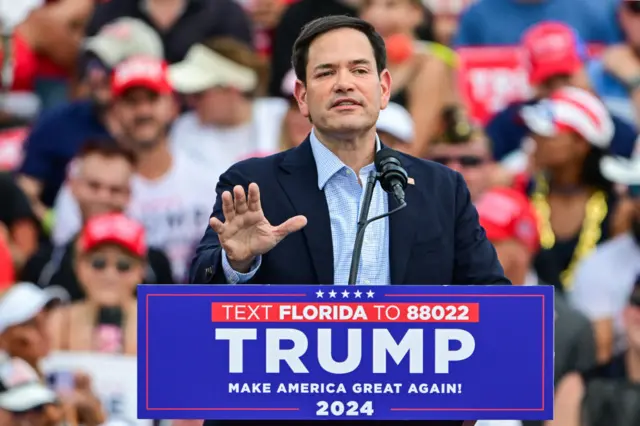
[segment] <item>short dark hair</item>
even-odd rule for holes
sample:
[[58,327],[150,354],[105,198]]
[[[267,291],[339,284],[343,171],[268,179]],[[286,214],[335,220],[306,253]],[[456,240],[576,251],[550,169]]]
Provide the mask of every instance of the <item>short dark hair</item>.
[[311,43],[318,37],[331,31],[343,28],[350,28],[361,32],[366,35],[372,47],[378,73],[379,75],[387,66],[387,59],[385,43],[383,39],[375,30],[371,24],[361,19],[344,15],[331,15],[324,17],[315,19],[304,26],[294,44],[292,56],[292,65],[298,79],[306,85],[306,69],[308,61],[308,54]]
[[111,139],[105,138],[104,139],[98,138],[89,139],[84,142],[76,157],[76,158],[81,159],[85,158],[91,155],[99,155],[108,158],[115,158],[119,157],[124,159],[134,167],[137,165],[137,157],[134,152],[124,147]]

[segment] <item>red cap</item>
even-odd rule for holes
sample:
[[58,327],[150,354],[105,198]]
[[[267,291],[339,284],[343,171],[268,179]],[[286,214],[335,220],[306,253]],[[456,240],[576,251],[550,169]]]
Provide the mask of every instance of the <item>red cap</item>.
[[529,77],[531,84],[538,84],[554,76],[561,75],[573,75],[581,69],[586,59],[586,49],[575,31],[568,25],[558,22],[551,22],[547,21],[533,26],[523,35],[522,44],[528,57],[529,65]]
[[108,243],[120,246],[137,256],[142,257],[146,255],[145,232],[143,226],[136,221],[131,219],[120,213],[112,213],[93,217],[86,224],[82,232],[80,239],[80,250],[84,252],[91,250],[99,245]]
[[168,67],[167,63],[156,58],[143,56],[137,56],[126,60],[116,66],[113,73],[112,80],[112,91],[114,96],[120,96],[127,90],[134,87],[142,87],[158,93],[172,93],[172,88],[168,75]]
[[480,218],[480,224],[484,227],[488,240],[495,242],[511,239],[515,239],[521,242],[532,252],[537,252],[539,248],[539,234],[537,216],[536,212],[527,197],[520,192],[510,188],[494,188],[482,196],[476,204],[476,208]]

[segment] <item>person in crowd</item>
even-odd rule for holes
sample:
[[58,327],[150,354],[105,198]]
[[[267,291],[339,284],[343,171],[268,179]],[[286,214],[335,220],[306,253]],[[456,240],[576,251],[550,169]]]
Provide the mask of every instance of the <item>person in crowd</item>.
[[[363,0],[359,14],[361,18],[371,23],[387,42],[389,51],[389,68],[393,80],[391,101],[404,107],[410,112],[414,122],[414,143],[405,147],[414,155],[420,157],[426,155],[429,143],[436,138],[442,112],[445,106],[455,101],[454,75],[453,70],[445,61],[427,51],[422,52],[414,49],[414,43],[418,39],[417,30],[425,19],[424,6],[420,0]],[[410,51],[409,55],[393,55],[393,46],[402,40],[406,43]],[[424,98],[428,95],[428,101]]]
[[476,0],[425,0],[425,2],[434,15],[434,22],[433,29],[435,41],[447,46],[451,45],[458,30],[459,18],[464,9]]
[[188,96],[193,109],[179,117],[172,126],[171,137],[173,148],[184,152],[196,162],[200,162],[211,171],[211,179],[215,180],[234,163],[256,151],[271,152],[277,151],[281,129],[280,124],[286,112],[287,102],[279,98],[261,98],[257,96],[266,76],[260,58],[246,45],[231,38],[217,38],[193,46],[184,61],[170,66],[170,78],[175,91]]
[[[475,204],[482,225],[488,238],[494,246],[506,275],[514,285],[541,285],[532,268],[533,261],[540,247],[537,213],[525,194],[512,188],[497,187],[487,191]],[[555,300],[554,369],[554,383],[559,383],[565,375],[575,371],[582,371],[596,366],[596,349],[591,324],[585,316],[570,306],[563,294],[556,290]],[[475,426],[506,426],[503,422],[493,421],[481,421]],[[522,426],[539,426],[543,422],[523,421]]]
[[135,288],[144,278],[147,249],[145,242],[145,231],[141,224],[120,213],[109,213],[93,217],[86,224],[81,233],[74,262],[79,281],[86,295],[86,299],[59,308],[51,312],[50,322],[51,332],[51,345],[54,350],[73,351],[92,351],[135,355],[137,351],[137,303],[134,294]]
[[283,81],[291,67],[291,57],[294,42],[304,25],[317,18],[332,15],[344,15],[355,16],[357,12],[357,7],[360,0],[300,0],[290,5],[284,12],[274,31],[272,42],[273,46],[270,65],[271,70],[268,91],[268,95],[275,97],[288,96],[281,91]]
[[298,0],[235,0],[240,2],[249,16],[253,25],[254,35],[254,45],[257,52],[263,60],[269,60],[273,49],[273,37],[275,29],[279,23],[288,5]]
[[[57,246],[41,245],[38,251],[28,262],[21,275],[22,280],[31,281],[44,288],[52,285],[64,288],[68,293],[72,301],[84,300],[86,294],[79,282],[74,262],[77,251],[79,233],[85,223],[93,217],[107,213],[125,213],[131,202],[131,194],[136,164],[136,157],[132,152],[116,144],[98,140],[89,140],[83,147],[74,161],[75,170],[70,177],[69,186],[63,188],[57,201],[59,220],[55,223],[62,228],[63,233],[54,228],[54,235],[60,234]],[[170,263],[166,255],[160,250],[150,247],[146,255],[148,261],[143,282],[147,284],[170,284],[174,282]],[[77,207],[79,211],[68,212],[67,207]]]
[[610,237],[610,228],[615,216],[617,197],[613,189],[613,184],[601,174],[599,163],[610,147],[614,129],[610,116],[602,102],[585,90],[571,87],[566,87],[553,92],[548,99],[522,109],[521,116],[529,130],[536,145],[533,160],[537,170],[531,192],[531,198],[540,218],[542,248],[535,261],[536,272],[541,281],[568,290],[572,285],[576,267],[581,260],[595,249],[597,245]]
[[575,28],[582,38],[590,43],[613,43],[620,39],[620,34],[615,22],[615,0],[606,0],[595,2],[588,0],[554,0],[552,4],[545,0],[514,1],[496,0],[484,0],[474,2],[461,14],[458,30],[454,43],[457,47],[476,46],[517,45],[522,34],[530,27],[542,21],[549,20],[561,21]]
[[135,152],[137,159],[136,176],[133,182],[132,199],[128,211],[129,215],[143,224],[146,231],[148,245],[163,251],[168,256],[176,283],[186,282],[187,269],[193,249],[198,243],[202,230],[206,227],[215,195],[211,189],[211,170],[197,162],[180,150],[171,151],[172,142],[169,130],[176,116],[177,110],[167,64],[151,57],[138,56],[129,59],[116,67],[112,84],[115,115],[122,130],[120,143]]
[[[59,303],[66,300],[64,294],[51,291],[44,290],[29,282],[21,282],[13,285],[5,293],[0,296],[0,355],[3,351],[9,358],[19,358],[28,364],[36,373],[39,379],[43,384],[45,379],[41,366],[42,360],[48,355],[52,348],[50,315]],[[104,413],[100,402],[92,391],[90,379],[80,371],[73,374],[74,381],[67,394],[59,396],[65,409],[66,420],[75,420],[75,424],[98,426],[104,422]]]
[[77,101],[55,108],[41,116],[34,124],[24,145],[23,161],[18,170],[18,183],[27,195],[38,218],[49,226],[53,218],[51,209],[58,192],[66,177],[68,164],[88,138],[105,138],[117,134],[114,118],[110,107],[109,75],[113,66],[128,57],[137,54],[144,54],[163,58],[162,44],[160,38],[149,26],[138,20],[123,18],[106,27],[94,37],[87,39],[84,53],[80,59],[81,63],[82,81],[88,88],[90,99]]
[[635,279],[622,312],[622,319],[624,326],[624,333],[628,348],[605,363],[589,370],[568,374],[559,384],[556,389],[554,419],[547,422],[545,426],[632,426],[638,424],[640,415],[640,274]]
[[30,365],[20,358],[0,359],[0,423],[4,426],[60,426],[65,418],[65,412],[55,392],[42,383],[36,372]]
[[593,322],[598,350],[599,361],[604,362],[610,360],[612,356],[621,353],[627,346],[623,317],[628,295],[633,287],[633,283],[640,271],[640,161],[632,161],[607,157],[601,161],[602,174],[614,182],[625,186],[627,194],[632,203],[633,211],[631,230],[604,243],[594,252],[577,265],[573,288],[568,294],[570,302]]
[[602,54],[600,58],[590,62],[588,72],[594,91],[599,95],[610,110],[619,117],[623,118],[637,129],[640,121],[640,82],[640,4],[637,0],[620,0],[617,12],[618,21],[624,34],[624,42],[608,47]]
[[490,142],[484,133],[478,128],[472,125],[465,113],[460,107],[450,107],[443,114],[443,126],[440,138],[436,139],[430,147],[426,159],[445,165],[462,174],[469,189],[472,202],[476,202],[492,184],[492,176],[494,172],[494,165],[491,158]]
[[25,194],[15,182],[11,173],[7,172],[0,172],[0,217],[0,225],[5,231],[5,242],[10,251],[14,269],[20,271],[29,257],[38,249],[38,238],[40,229],[38,221]]
[[[514,102],[495,114],[486,125],[486,131],[492,142],[494,159],[515,173],[523,171],[526,166],[529,147],[528,130],[519,115],[523,107],[535,104],[562,87],[578,87],[590,91],[591,85],[585,67],[587,63],[587,49],[574,29],[564,23],[552,21],[543,21],[529,28],[522,38],[521,45],[527,59],[527,69],[529,80],[533,93],[530,99]],[[614,126],[614,132],[610,147],[612,153],[627,157],[631,156],[636,146],[637,132],[613,110],[609,109]]]
[[189,48],[195,44],[212,37],[231,37],[249,45],[253,44],[253,34],[250,20],[240,4],[235,0],[218,0],[214,1],[198,0],[149,0],[145,1],[133,0],[112,0],[105,2],[101,2],[96,6],[95,11],[87,29],[87,36],[96,35],[104,26],[119,18],[126,17],[136,18],[151,26],[158,35],[162,37],[163,49],[165,53],[165,58],[168,63],[175,63],[183,60]]
[[295,72],[292,68],[284,78],[281,90],[289,104],[281,124],[279,143],[279,151],[283,151],[298,146],[307,136],[312,129],[312,125],[308,119],[301,113],[294,95],[296,77]]

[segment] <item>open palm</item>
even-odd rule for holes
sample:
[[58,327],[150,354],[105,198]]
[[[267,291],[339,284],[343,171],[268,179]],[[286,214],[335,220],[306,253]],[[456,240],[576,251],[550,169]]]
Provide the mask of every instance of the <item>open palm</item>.
[[233,198],[229,191],[225,191],[222,195],[222,208],[224,216],[224,223],[213,216],[210,220],[210,225],[217,234],[230,262],[240,265],[251,263],[255,257],[267,253],[288,235],[301,229],[306,225],[307,221],[304,216],[296,216],[277,226],[272,226],[266,218],[261,206],[258,184],[250,183],[247,196],[242,186],[235,186],[233,190]]

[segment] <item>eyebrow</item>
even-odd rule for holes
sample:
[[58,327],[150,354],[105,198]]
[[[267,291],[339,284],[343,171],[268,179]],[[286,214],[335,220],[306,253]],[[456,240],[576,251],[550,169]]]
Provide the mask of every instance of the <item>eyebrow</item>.
[[[365,65],[370,66],[371,66],[371,62],[369,60],[365,59],[357,59],[355,60],[349,61],[349,66]],[[326,63],[325,64],[321,64],[315,67],[314,70],[332,69],[336,67],[336,64]]]

